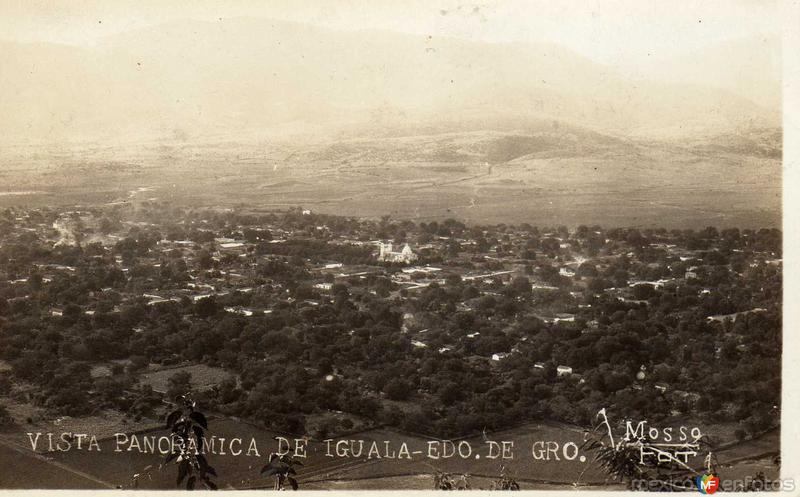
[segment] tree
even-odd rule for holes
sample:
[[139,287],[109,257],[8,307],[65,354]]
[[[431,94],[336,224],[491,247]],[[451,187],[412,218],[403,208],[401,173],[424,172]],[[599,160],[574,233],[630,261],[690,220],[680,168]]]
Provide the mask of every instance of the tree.
[[456,257],[461,252],[462,248],[460,244],[454,239],[448,239],[445,245],[445,253],[450,257]]
[[149,364],[149,359],[142,355],[134,355],[130,357],[130,363],[128,366],[128,371],[132,373],[135,372],[140,371],[146,368]]
[[456,402],[462,398],[464,393],[462,388],[457,384],[451,381],[447,381],[439,390],[439,397],[442,404],[447,405],[451,405]]
[[518,276],[512,280],[511,285],[510,285],[514,293],[519,296],[525,296],[530,295],[532,291],[532,287],[530,281],[527,277],[523,276]]
[[198,300],[195,304],[195,311],[199,317],[204,318],[209,318],[215,316],[219,311],[219,306],[214,296],[210,296]]
[[168,380],[167,397],[174,398],[186,394],[191,390],[191,374],[186,371],[180,371],[173,374]]
[[217,487],[211,478],[217,476],[216,470],[209,465],[202,451],[204,434],[208,427],[208,422],[204,414],[196,409],[196,402],[185,396],[180,396],[175,400],[182,406],[168,414],[166,421],[166,426],[171,429],[173,441],[172,450],[165,459],[164,464],[170,463],[174,459],[178,467],[177,487],[186,479],[186,490],[193,490],[198,480],[208,489],[216,491]]
[[205,250],[203,250],[198,253],[197,258],[198,268],[205,270],[210,269],[213,265],[214,261],[213,258],[209,252]]
[[63,311],[62,318],[62,322],[68,325],[76,324],[82,313],[80,306],[73,304],[68,304]]
[[383,389],[389,399],[394,400],[407,400],[410,396],[413,390],[412,385],[406,380],[399,378],[395,378],[386,383]]
[[592,278],[596,278],[598,275],[598,271],[595,265],[589,262],[583,262],[578,268],[576,274],[581,277]]
[[605,279],[601,278],[593,278],[589,283],[587,287],[591,292],[596,293],[602,293],[606,289],[612,287],[613,284],[609,281]]
[[270,456],[269,463],[262,468],[261,474],[267,477],[271,476],[275,476],[275,490],[284,490],[287,481],[293,490],[298,490],[298,483],[294,477],[297,473],[295,466],[303,466],[301,462],[296,460],[289,454],[280,455],[273,453]]
[[654,286],[649,284],[638,284],[633,287],[633,295],[635,299],[640,300],[648,300],[652,298],[658,294]]
[[448,274],[445,278],[445,282],[448,286],[452,287],[460,285],[462,279],[460,275],[456,273],[450,273],[452,274]]

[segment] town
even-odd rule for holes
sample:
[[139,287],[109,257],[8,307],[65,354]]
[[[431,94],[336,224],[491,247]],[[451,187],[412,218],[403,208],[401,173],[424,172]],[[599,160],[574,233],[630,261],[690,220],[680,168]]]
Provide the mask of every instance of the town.
[[8,208],[0,213],[0,394],[4,421],[27,425],[62,416],[115,416],[134,425],[163,416],[162,401],[189,390],[215,413],[249,420],[271,429],[322,439],[379,425],[442,437],[460,436],[541,419],[588,426],[598,409],[606,406],[625,416],[654,423],[688,416],[710,423],[736,423],[739,439],[755,436],[779,423],[782,273],[781,232],[775,229],[715,229],[683,230],[515,225],[470,226],[453,219],[425,222],[337,217],[298,207],[276,212],[249,208],[196,209],[146,201],[140,205]]

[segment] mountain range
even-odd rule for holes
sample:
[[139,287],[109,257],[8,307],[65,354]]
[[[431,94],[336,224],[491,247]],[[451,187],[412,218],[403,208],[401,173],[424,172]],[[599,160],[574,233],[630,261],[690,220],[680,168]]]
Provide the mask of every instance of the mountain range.
[[452,131],[517,129],[529,122],[557,122],[624,138],[720,136],[780,126],[780,83],[776,73],[774,40],[741,41],[665,62],[673,77],[656,81],[631,77],[560,46],[544,44],[500,44],[381,31],[339,31],[306,24],[251,18],[233,18],[215,22],[177,21],[108,37],[94,47],[0,42],[0,141],[8,143],[128,143],[147,140],[168,143],[210,143],[221,140],[256,141],[275,136],[304,135],[308,138],[367,135],[373,136]]

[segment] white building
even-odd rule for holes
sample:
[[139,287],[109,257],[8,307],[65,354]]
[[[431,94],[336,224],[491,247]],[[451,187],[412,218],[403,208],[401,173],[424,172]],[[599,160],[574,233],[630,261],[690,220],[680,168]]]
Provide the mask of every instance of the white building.
[[563,376],[570,375],[573,373],[573,369],[568,366],[560,365],[556,367],[557,376]]
[[568,267],[561,267],[559,270],[559,274],[562,276],[570,277],[570,278],[574,277],[576,273],[575,272],[574,270]]
[[400,251],[394,251],[392,242],[386,244],[379,242],[379,250],[378,261],[410,263],[415,261],[419,258],[412,250],[407,242]]

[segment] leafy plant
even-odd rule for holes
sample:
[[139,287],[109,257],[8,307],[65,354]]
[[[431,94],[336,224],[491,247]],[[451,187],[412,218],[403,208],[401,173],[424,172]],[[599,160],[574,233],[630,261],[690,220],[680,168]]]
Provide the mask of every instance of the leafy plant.
[[196,408],[196,403],[185,394],[176,398],[177,403],[182,403],[181,407],[173,411],[167,416],[166,425],[172,432],[172,452],[165,457],[164,466],[174,460],[178,467],[177,486],[181,486],[185,479],[186,490],[193,490],[198,482],[203,484],[207,489],[216,490],[218,486],[210,479],[217,476],[216,470],[209,465],[202,451],[205,431],[209,428],[206,416]]
[[756,492],[768,490],[767,484],[767,480],[765,475],[762,471],[758,471],[754,477],[748,481],[745,486],[743,491],[748,492]]
[[297,473],[295,466],[303,466],[303,464],[295,459],[289,454],[280,455],[272,453],[267,464],[262,468],[261,472],[265,477],[275,476],[275,490],[285,490],[285,485],[287,481],[293,490],[298,490],[298,483],[294,477]]
[[434,489],[439,490],[453,490],[455,487],[455,482],[453,478],[449,473],[445,473],[440,471],[436,471],[433,476],[434,480]]
[[434,489],[439,490],[470,490],[471,488],[468,478],[469,478],[469,474],[463,474],[458,478],[451,474],[440,471],[437,470],[434,474]]
[[594,461],[608,474],[615,480],[622,482],[630,482],[636,479],[644,478],[645,474],[644,468],[639,464],[640,450],[638,444],[622,442],[616,445],[607,445],[602,440],[595,438],[589,438],[583,443],[583,448],[594,453]]
[[[674,457],[669,457],[667,462],[659,462],[658,459],[641,461],[641,454],[643,448],[666,455],[670,455],[655,446],[649,438],[645,437],[632,438],[627,436],[615,442],[613,434],[604,409],[598,412],[596,419],[602,418],[592,431],[588,433],[581,448],[594,453],[593,461],[615,480],[627,484],[629,488],[634,489],[636,480],[655,482],[659,483],[660,488],[668,490],[676,489],[671,482],[678,474],[693,475],[702,473]],[[707,471],[712,473],[715,459],[710,451],[706,458]],[[708,444],[703,440],[698,440],[698,444]],[[603,439],[606,434],[608,438],[608,443]]]
[[491,485],[491,490],[506,490],[515,491],[520,490],[520,486],[513,477],[509,476],[506,472],[506,468],[503,466],[501,466],[500,474],[499,478],[493,481]]

